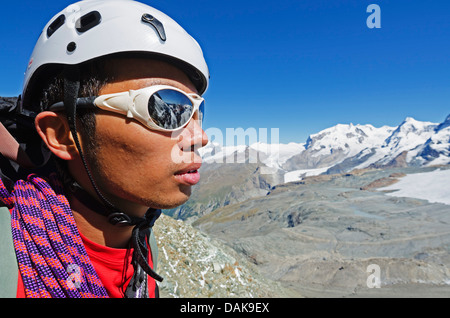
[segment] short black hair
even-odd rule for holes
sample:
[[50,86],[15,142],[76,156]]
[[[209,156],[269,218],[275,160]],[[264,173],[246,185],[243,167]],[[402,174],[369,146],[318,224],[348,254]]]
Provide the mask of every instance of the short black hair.
[[[107,75],[107,71],[105,68],[105,62],[101,59],[97,59],[80,65],[80,88],[78,93],[78,97],[98,96],[100,91],[107,83],[111,81],[111,77]],[[77,121],[83,144],[85,145],[83,150],[89,162],[95,165],[96,150],[98,146],[96,140],[96,114],[97,110],[93,109],[77,109]],[[34,112],[40,112],[48,110],[54,104],[64,100],[64,80],[63,73],[59,72],[50,78],[46,80],[40,92],[38,102],[34,102]],[[61,177],[66,185],[73,182],[73,178],[71,177],[67,167],[67,162],[55,156],[52,156],[56,167],[59,171]]]
[[[101,59],[97,59],[80,65],[80,88],[78,93],[78,97],[97,96],[102,87],[104,87],[111,79],[107,74],[105,67],[105,61]],[[41,112],[49,109],[49,107],[56,103],[64,100],[64,79],[62,71],[47,80],[40,93],[39,102],[34,104],[34,112]],[[95,110],[90,110],[80,109],[76,112],[83,130],[86,129],[86,132],[89,136],[95,134]]]

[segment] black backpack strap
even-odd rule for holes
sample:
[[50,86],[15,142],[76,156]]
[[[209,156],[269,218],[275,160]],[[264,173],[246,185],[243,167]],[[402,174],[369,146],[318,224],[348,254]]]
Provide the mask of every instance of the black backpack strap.
[[13,98],[0,98],[0,154],[7,159],[17,163],[22,167],[31,168],[35,167],[35,166],[19,143],[8,129],[17,130],[17,125],[18,111],[20,107],[16,105],[21,102],[19,97],[15,102]]

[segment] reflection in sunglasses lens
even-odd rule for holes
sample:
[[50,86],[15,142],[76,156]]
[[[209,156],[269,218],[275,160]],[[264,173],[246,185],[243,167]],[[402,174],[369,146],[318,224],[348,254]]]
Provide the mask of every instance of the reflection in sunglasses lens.
[[175,129],[181,127],[187,123],[191,117],[193,109],[193,105],[187,96],[177,91],[168,89],[164,89],[153,94],[150,98],[148,104],[148,108],[149,114],[153,121],[160,127],[166,129]]

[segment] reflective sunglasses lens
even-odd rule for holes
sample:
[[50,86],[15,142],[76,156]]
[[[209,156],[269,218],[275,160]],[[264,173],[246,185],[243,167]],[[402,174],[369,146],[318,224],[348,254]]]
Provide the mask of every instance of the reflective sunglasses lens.
[[150,98],[148,104],[148,108],[149,114],[153,121],[160,127],[166,129],[175,129],[183,126],[190,120],[193,110],[193,105],[189,98],[183,94],[177,91],[169,89],[163,89],[153,94]]

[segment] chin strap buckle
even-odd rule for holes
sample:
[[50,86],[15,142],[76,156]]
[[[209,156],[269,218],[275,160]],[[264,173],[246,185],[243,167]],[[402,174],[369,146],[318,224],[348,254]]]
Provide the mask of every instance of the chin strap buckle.
[[124,213],[120,212],[115,212],[117,213],[112,213],[108,216],[108,220],[111,224],[116,225],[132,225],[132,221],[130,217]]

